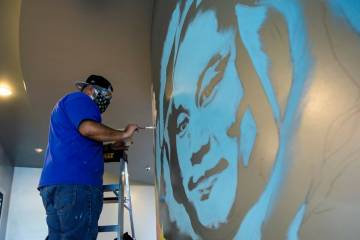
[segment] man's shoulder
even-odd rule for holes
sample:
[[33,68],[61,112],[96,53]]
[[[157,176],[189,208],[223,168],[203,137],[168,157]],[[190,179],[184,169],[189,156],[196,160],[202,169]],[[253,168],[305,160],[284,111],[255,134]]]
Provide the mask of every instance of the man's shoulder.
[[60,99],[58,103],[61,105],[67,105],[72,103],[70,102],[79,101],[83,104],[91,104],[92,102],[91,98],[87,95],[81,92],[73,92],[64,96]]
[[80,92],[73,92],[66,95],[60,100],[58,104],[60,108],[64,110],[67,114],[74,115],[72,114],[78,115],[83,112],[91,113],[100,115],[99,109],[98,108],[95,103],[89,96],[84,93]]
[[91,100],[90,97],[85,94],[81,92],[72,92],[64,96],[61,100],[65,101],[66,100],[81,99],[87,100]]

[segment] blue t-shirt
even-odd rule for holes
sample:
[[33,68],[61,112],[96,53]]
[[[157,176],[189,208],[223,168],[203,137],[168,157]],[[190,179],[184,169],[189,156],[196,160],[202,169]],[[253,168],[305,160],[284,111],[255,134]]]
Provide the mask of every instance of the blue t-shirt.
[[102,143],[92,140],[81,135],[78,129],[79,125],[85,120],[90,120],[101,123],[101,114],[95,102],[88,96],[81,92],[75,92],[64,96],[55,106],[52,112],[50,122],[48,145],[45,157],[44,165],[39,185],[39,187],[54,185],[73,184],[101,186],[104,169],[103,150]]

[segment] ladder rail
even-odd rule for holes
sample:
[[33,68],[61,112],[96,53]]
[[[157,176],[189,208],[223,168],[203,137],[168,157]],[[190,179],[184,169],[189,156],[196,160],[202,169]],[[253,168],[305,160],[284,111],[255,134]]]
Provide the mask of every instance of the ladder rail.
[[119,227],[117,233],[117,239],[123,240],[123,228],[124,222],[123,224],[124,214],[124,174],[124,169],[125,161],[122,159],[121,158],[120,165],[120,171],[119,182],[118,209],[118,225]]
[[132,203],[130,190],[129,177],[128,172],[128,168],[127,161],[125,161],[125,166],[124,164],[125,172],[125,185],[127,194],[128,202],[128,208],[127,208],[129,212],[130,220],[130,224],[132,236],[135,240],[136,239],[135,234],[133,218]]
[[[130,224],[132,236],[133,239],[136,240],[135,235],[135,231],[133,217],[132,201],[131,199],[130,184],[128,170],[128,166],[127,155],[123,150],[122,153],[117,152],[113,153],[107,153],[105,160],[105,162],[119,162],[119,171],[120,175],[119,179],[118,184],[103,185],[103,192],[112,192],[116,197],[104,197],[104,204],[109,203],[116,203],[118,208],[117,211],[118,215],[117,220],[117,225],[99,226],[99,232],[116,232],[117,240],[123,240],[124,230],[124,209],[128,210],[130,220]],[[107,147],[107,151],[111,148]]]

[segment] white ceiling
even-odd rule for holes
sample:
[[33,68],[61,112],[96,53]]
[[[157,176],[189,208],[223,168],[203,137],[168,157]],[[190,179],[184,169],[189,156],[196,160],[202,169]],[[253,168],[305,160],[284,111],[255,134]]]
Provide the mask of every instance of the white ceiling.
[[[116,128],[124,127],[128,123],[151,124],[151,85],[150,40],[153,2],[149,0],[114,0],[100,1],[96,0],[30,1],[23,1],[21,6],[7,0],[7,7],[0,11],[13,13],[3,17],[9,24],[0,26],[9,36],[0,39],[0,50],[6,49],[8,53],[0,52],[1,57],[9,60],[0,60],[0,76],[6,75],[6,81],[11,83],[15,93],[12,99],[0,100],[1,120],[1,143],[16,166],[41,167],[43,162],[43,155],[35,153],[34,148],[46,148],[49,116],[53,106],[61,96],[75,90],[73,82],[84,79],[90,74],[100,74],[109,79],[113,84],[115,92],[112,104],[104,116],[104,123]],[[134,139],[135,143],[129,152],[130,176],[133,181],[149,184],[153,184],[153,141],[152,132],[138,133]],[[107,171],[116,174],[118,169],[113,166],[106,166]],[[147,165],[152,167],[150,173],[145,170]],[[27,85],[24,91],[23,81]]]

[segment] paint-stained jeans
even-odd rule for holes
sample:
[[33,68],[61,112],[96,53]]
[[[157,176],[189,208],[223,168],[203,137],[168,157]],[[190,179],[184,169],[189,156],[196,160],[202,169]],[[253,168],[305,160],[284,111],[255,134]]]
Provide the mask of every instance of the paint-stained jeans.
[[40,192],[47,215],[48,235],[47,240],[96,240],[98,232],[98,219],[99,219],[103,204],[103,193],[101,187],[97,187],[82,185],[59,185],[55,186],[44,187],[40,189]]

